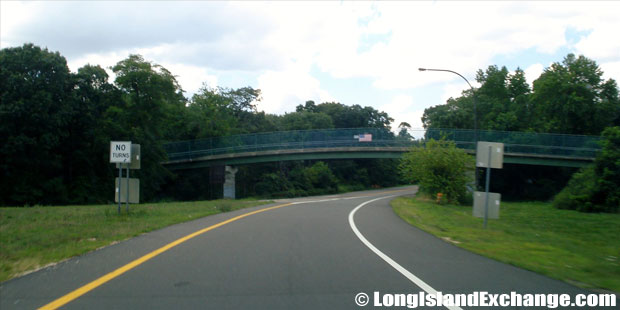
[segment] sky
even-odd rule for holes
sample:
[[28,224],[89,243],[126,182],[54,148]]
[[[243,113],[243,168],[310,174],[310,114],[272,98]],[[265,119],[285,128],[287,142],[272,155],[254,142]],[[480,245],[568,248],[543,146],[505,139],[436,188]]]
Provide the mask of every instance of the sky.
[[165,67],[175,75],[188,98],[203,86],[235,88],[249,86],[263,91],[257,108],[268,113],[281,114],[295,111],[296,106],[310,99],[317,103],[333,101],[349,105],[371,106],[394,117],[393,129],[405,121],[415,128],[422,128],[421,118],[424,109],[445,103],[448,98],[458,96],[469,87],[459,76],[450,73],[417,71],[419,67],[447,69],[459,72],[475,86],[476,72],[491,65],[506,66],[509,70],[524,69],[529,85],[553,62],[561,62],[568,53],[585,56],[596,61],[604,73],[603,78],[620,80],[620,43],[617,34],[620,30],[620,2],[538,1],[400,1],[396,2],[308,1],[243,2],[205,1],[111,1],[0,1],[0,49],[31,43],[58,52],[66,58],[73,72],[86,64],[101,65],[114,78],[109,68],[131,54],[140,54],[147,60]]

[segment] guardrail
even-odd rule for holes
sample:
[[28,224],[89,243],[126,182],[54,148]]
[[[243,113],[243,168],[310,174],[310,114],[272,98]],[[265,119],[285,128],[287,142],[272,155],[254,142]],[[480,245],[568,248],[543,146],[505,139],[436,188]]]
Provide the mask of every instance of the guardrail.
[[[184,161],[209,156],[225,154],[277,150],[341,147],[408,147],[420,144],[429,139],[444,139],[454,141],[459,148],[474,150],[474,130],[458,129],[444,129],[410,130],[409,133],[421,138],[401,137],[386,129],[370,128],[352,128],[345,129],[300,130],[292,131],[271,132],[226,136],[195,140],[174,142],[163,145],[170,161]],[[501,142],[505,144],[505,153],[527,155],[565,157],[580,159],[592,159],[600,149],[599,142],[601,138],[597,136],[592,136],[500,131],[480,131],[478,133],[478,141],[484,141]],[[359,135],[368,134],[372,135],[371,141],[360,141]]]

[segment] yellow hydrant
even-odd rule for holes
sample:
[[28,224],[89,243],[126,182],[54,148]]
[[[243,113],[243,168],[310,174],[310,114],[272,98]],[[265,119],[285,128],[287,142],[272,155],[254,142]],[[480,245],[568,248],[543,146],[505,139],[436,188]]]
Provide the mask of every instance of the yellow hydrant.
[[437,193],[437,203],[440,204],[443,196],[443,193]]

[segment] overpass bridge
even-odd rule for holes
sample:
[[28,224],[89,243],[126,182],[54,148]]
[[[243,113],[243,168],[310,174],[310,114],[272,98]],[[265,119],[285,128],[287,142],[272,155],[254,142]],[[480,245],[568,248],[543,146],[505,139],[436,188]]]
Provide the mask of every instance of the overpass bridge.
[[[420,145],[426,140],[444,138],[455,142],[456,146],[471,154],[475,153],[474,130],[452,129],[409,130],[411,137],[399,137],[389,130],[373,128],[353,128],[349,129],[301,130],[235,135],[169,143],[164,145],[169,160],[163,164],[172,169],[192,169],[213,166],[226,166],[225,197],[231,197],[226,192],[227,184],[234,198],[234,175],[236,171],[233,166],[246,164],[295,160],[353,159],[364,158],[399,158],[413,146]],[[510,164],[520,164],[577,167],[581,167],[593,161],[600,148],[599,141],[601,137],[593,136],[478,130],[478,141],[501,142],[505,144],[504,162]]]
[[[236,135],[169,143],[164,145],[169,160],[163,163],[171,169],[188,169],[212,166],[234,165],[293,160],[349,159],[364,158],[398,158],[413,146],[418,145],[431,138],[436,139],[444,138],[455,142],[458,147],[474,154],[474,130],[452,129],[409,130],[411,138],[398,137],[388,130],[373,128],[354,128],[348,129],[301,130]],[[501,142],[505,144],[505,163],[577,167],[591,163],[600,149],[598,142],[601,137],[591,136],[499,131],[478,131],[478,141]],[[359,138],[364,134],[371,135],[371,139]]]

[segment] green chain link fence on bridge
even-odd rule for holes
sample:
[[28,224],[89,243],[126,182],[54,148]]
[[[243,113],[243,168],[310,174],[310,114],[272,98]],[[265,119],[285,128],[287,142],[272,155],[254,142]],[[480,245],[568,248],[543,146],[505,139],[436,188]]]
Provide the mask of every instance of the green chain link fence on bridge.
[[[444,139],[454,141],[458,147],[474,151],[476,134],[473,130],[461,129],[445,129],[409,130],[411,137],[401,137],[386,129],[370,128],[353,128],[351,129],[332,129],[271,132],[225,136],[196,140],[173,142],[164,145],[169,160],[174,161],[190,160],[202,157],[223,154],[295,149],[350,147],[410,147],[422,143],[428,139]],[[478,141],[501,142],[505,144],[505,153],[522,154],[546,156],[559,156],[573,158],[594,158],[600,149],[600,137],[594,136],[571,135],[524,132],[490,131],[478,130]],[[367,139],[360,138],[363,134]]]

